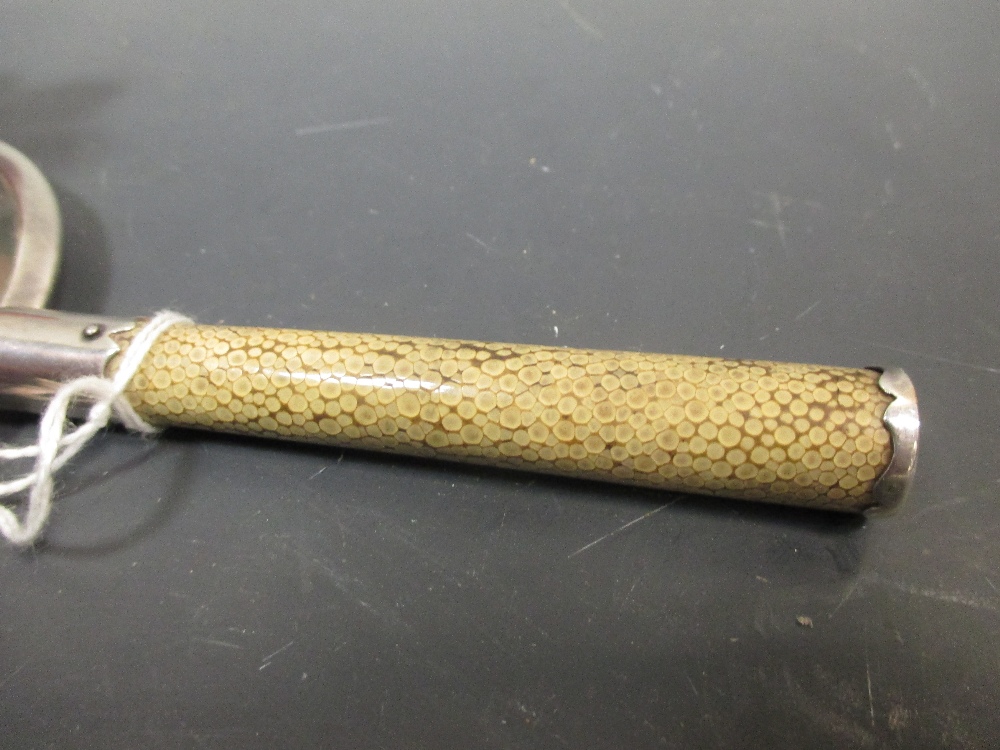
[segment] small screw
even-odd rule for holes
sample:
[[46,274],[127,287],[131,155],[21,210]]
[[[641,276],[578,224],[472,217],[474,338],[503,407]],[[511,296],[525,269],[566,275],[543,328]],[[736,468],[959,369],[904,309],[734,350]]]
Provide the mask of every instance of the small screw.
[[101,336],[104,331],[104,327],[102,325],[94,323],[96,324],[90,324],[84,327],[82,331],[82,336],[84,340],[91,341]]

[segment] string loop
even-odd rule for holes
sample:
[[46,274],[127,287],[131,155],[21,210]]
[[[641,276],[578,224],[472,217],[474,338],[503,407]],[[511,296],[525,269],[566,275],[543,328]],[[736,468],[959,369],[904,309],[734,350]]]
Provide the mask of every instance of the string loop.
[[[148,435],[158,433],[159,429],[149,424],[136,412],[123,394],[152,346],[162,333],[172,326],[192,322],[189,318],[172,311],[160,311],[133,338],[114,377],[84,376],[62,384],[56,391],[40,417],[36,443],[24,446],[0,448],[0,462],[34,457],[34,470],[15,479],[0,483],[0,497],[8,497],[29,489],[23,522],[12,508],[0,503],[0,534],[16,546],[29,546],[38,540],[51,514],[53,493],[53,476],[116,416],[126,428]],[[77,398],[85,398],[93,402],[84,421],[75,427],[67,424],[67,415],[70,407]]]

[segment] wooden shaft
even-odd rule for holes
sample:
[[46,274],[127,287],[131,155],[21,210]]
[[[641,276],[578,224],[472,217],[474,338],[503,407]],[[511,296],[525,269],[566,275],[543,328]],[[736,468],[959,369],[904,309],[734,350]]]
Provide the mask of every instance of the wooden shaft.
[[[125,394],[140,415],[153,424],[186,426],[465,461],[687,492],[854,512],[873,506],[873,486],[890,462],[893,447],[882,417],[892,397],[881,391],[874,371],[809,365],[377,335],[220,326],[178,325],[160,336]],[[133,333],[124,333],[118,342],[125,348]],[[116,369],[120,354],[109,363],[109,375]]]

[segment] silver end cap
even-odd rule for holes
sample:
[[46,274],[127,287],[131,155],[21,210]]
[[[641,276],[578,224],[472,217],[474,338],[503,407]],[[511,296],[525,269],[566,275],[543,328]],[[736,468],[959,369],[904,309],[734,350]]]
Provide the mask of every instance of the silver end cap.
[[875,484],[874,495],[875,505],[867,512],[871,515],[884,515],[894,512],[905,500],[913,480],[916,466],[920,421],[915,390],[911,380],[901,368],[889,368],[884,370],[878,382],[880,389],[894,398],[885,411],[883,421],[891,436],[893,452],[889,465]]

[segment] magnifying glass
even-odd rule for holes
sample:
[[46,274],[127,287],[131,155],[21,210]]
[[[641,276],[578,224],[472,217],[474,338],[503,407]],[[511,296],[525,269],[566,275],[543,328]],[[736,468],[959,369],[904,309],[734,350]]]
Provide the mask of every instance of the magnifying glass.
[[[148,341],[121,394],[142,421],[157,427],[176,425],[477,463],[685,492],[849,512],[887,511],[900,505],[913,477],[919,429],[916,393],[902,369],[871,369],[368,334],[204,325],[177,321]],[[8,407],[41,410],[63,383],[81,377],[113,378],[149,321],[63,313],[44,309],[58,268],[60,227],[57,203],[40,170],[13,148],[0,142],[0,301],[0,397]]]

